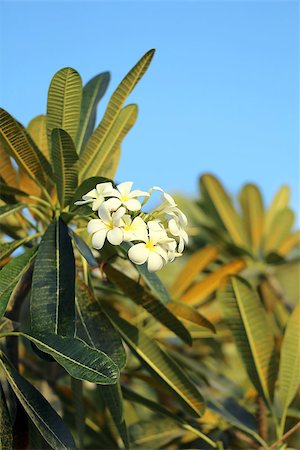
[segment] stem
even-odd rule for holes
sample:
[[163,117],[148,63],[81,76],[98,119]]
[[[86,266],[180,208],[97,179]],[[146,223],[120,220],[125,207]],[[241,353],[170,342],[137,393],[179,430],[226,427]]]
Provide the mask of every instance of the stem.
[[54,209],[52,202],[50,204],[49,202],[42,199],[33,195],[29,195],[29,198],[36,201],[37,202],[42,204],[40,205],[43,205],[49,208]]
[[42,212],[38,209],[39,208],[32,205],[29,205],[29,209],[33,211],[40,219],[42,223],[45,223],[46,222],[45,217],[46,216],[42,214]]
[[48,192],[47,191],[44,187],[42,187],[42,191],[49,202],[49,203],[51,207],[51,209],[53,209],[54,211],[55,208],[53,204],[52,199]]
[[217,444],[204,434],[190,425],[188,424],[182,424],[183,428],[190,431],[194,433],[207,443],[214,448],[217,448],[218,446]]
[[300,420],[298,423],[287,432],[279,439],[272,444],[269,448],[269,450],[272,450],[276,448],[278,444],[282,443],[285,440],[289,437],[296,431],[299,429],[300,429]]

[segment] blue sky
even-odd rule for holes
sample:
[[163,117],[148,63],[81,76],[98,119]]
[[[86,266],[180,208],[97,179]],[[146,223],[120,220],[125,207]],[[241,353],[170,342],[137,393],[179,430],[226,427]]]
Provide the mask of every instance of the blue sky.
[[230,192],[235,193],[244,182],[253,181],[261,187],[268,202],[280,184],[288,183],[293,189],[292,203],[295,209],[299,203],[298,90],[298,2],[287,1],[223,1],[219,2],[187,1],[161,1],[35,2],[1,2],[1,39],[0,104],[25,125],[36,115],[45,112],[48,85],[54,73],[62,67],[71,66],[77,69],[85,82],[98,73],[107,70],[112,72],[111,85],[99,109],[99,118],[109,97],[123,76],[148,49],[156,48],[156,54],[149,70],[127,101],[139,104],[139,120],[123,143],[121,164],[117,176],[118,180],[133,180],[136,186],[144,189],[158,184],[168,191],[178,190],[190,194],[196,194],[198,176],[205,171],[213,172],[223,181]]

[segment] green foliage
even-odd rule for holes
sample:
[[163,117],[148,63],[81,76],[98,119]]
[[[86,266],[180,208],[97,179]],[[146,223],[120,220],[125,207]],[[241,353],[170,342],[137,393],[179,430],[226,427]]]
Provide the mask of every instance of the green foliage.
[[[174,265],[160,275],[149,273],[145,264],[136,266],[125,259],[130,244],[123,244],[112,251],[106,244],[100,251],[92,251],[86,229],[90,207],[73,204],[99,183],[113,181],[120,157],[121,143],[137,119],[137,105],[125,105],[126,99],[149,67],[154,51],[150,50],[132,68],[114,91],[100,122],[96,124],[97,105],[106,92],[110,78],[108,71],[97,75],[82,88],[81,76],[72,68],[63,68],[54,75],[48,92],[47,113],[33,118],[26,129],[4,109],[0,110],[0,215],[1,220],[0,319],[1,369],[0,392],[0,442],[2,448],[11,448],[19,431],[29,440],[29,448],[79,449],[138,448],[145,446],[153,448],[275,448],[284,442],[299,403],[299,307],[295,306],[299,299],[298,282],[300,233],[292,229],[294,216],[289,206],[289,190],[287,186],[281,188],[269,208],[265,206],[259,188],[251,183],[241,188],[238,209],[218,178],[206,173],[200,179],[201,197],[198,202],[178,197],[190,219],[190,258],[183,260],[180,270]],[[18,431],[18,415],[29,417]]]

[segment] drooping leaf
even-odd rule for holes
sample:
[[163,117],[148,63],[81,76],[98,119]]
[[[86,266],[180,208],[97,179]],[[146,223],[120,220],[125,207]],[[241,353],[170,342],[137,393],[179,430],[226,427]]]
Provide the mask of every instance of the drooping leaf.
[[[140,265],[134,265],[135,268],[141,276],[146,283],[150,290],[154,292],[157,297],[162,303],[166,304],[170,301],[170,297],[168,291],[156,273],[152,272],[149,272],[147,268],[147,264]],[[121,244],[121,248],[127,253],[132,244],[124,242]]]
[[18,283],[22,278],[23,274],[27,271],[31,264],[35,256],[36,248],[28,249],[25,253],[14,258],[4,266],[0,272],[0,318],[4,315],[7,305],[12,294]]
[[[100,136],[99,142],[93,141],[93,157],[85,170],[83,168],[80,175],[82,179],[88,178],[95,174],[100,176],[101,175],[106,175],[102,173],[102,167],[106,160],[110,158],[110,152],[114,153],[114,149],[119,148],[123,139],[135,123],[138,112],[137,106],[133,104],[125,107],[119,112],[114,122],[109,131],[106,135],[103,141]],[[97,129],[87,144],[86,149],[88,150],[91,146],[90,142],[94,139],[94,135],[97,133]],[[78,163],[81,164],[81,158]],[[82,156],[85,155],[83,151]]]
[[19,166],[27,175],[30,178],[41,186],[45,186],[46,175],[51,178],[52,173],[50,164],[49,163],[40,151],[24,128],[6,111],[0,108],[0,139],[5,149],[15,160]]
[[3,390],[1,384],[0,386],[0,448],[4,450],[11,450],[13,445],[13,440],[12,425],[10,416],[8,408],[6,402]]
[[64,129],[54,128],[51,134],[51,140],[52,144],[51,153],[52,164],[54,169],[54,175],[59,201],[62,208],[68,205],[74,194],[75,189],[77,188],[78,178],[78,156],[72,139]]
[[201,177],[200,185],[205,193],[228,232],[233,242],[238,246],[245,248],[247,247],[248,243],[247,237],[240,218],[233,206],[230,198],[217,178],[210,174],[206,174]]
[[74,336],[75,330],[75,263],[72,245],[67,226],[63,223],[61,219],[56,220],[54,219],[46,230],[39,247],[36,258],[33,275],[32,286],[32,292],[30,304],[31,322],[31,328],[33,332],[38,334],[49,333],[57,333],[66,336]]
[[126,99],[146,71],[151,61],[154,54],[154,50],[150,50],[144,55],[125,77],[114,92],[109,102],[102,120],[97,128],[89,140],[84,150],[81,155],[80,162],[80,171],[82,179],[87,178],[87,173],[91,169],[95,155],[110,132],[115,123],[116,120]]
[[48,161],[50,161],[50,156],[48,147],[47,130],[47,119],[45,115],[38,115],[30,121],[27,127],[27,130],[33,140],[37,146],[41,151]]
[[196,305],[198,304],[219,288],[221,282],[226,276],[240,272],[247,264],[242,260],[235,260],[224,265],[220,268],[211,273],[206,276],[201,280],[193,285],[181,296],[180,301],[192,305]]
[[190,257],[180,273],[177,277],[174,283],[170,289],[171,295],[176,298],[179,298],[195,279],[197,275],[201,273],[206,266],[217,258],[219,251],[215,246],[210,245],[203,248],[196,252]]
[[260,246],[263,232],[264,224],[264,211],[263,200],[260,191],[256,185],[252,184],[247,184],[243,186],[241,191],[239,200],[241,205],[245,225],[253,251],[254,251],[256,254]]
[[[82,208],[81,206],[74,205],[75,201],[82,200],[82,196],[84,195],[93,189],[94,189],[97,184],[105,182],[112,182],[112,180],[102,177],[98,177],[94,176],[96,177],[92,177],[85,180],[80,184],[76,190],[72,199],[70,202],[70,211],[73,212],[77,209]],[[89,212],[90,211],[91,211],[90,207],[87,207]]]
[[81,78],[77,71],[69,67],[67,67],[58,71],[52,78],[48,93],[47,108],[47,129],[48,141],[50,142],[52,130],[55,128],[60,128],[66,131],[70,135],[75,143],[79,122],[81,102],[82,92],[82,83]]
[[80,117],[79,125],[76,142],[76,146],[79,153],[83,150],[94,129],[96,120],[96,112],[98,104],[101,99],[104,95],[107,89],[110,79],[110,72],[105,72],[98,75],[93,78],[84,86],[82,96],[81,110]]
[[269,405],[273,396],[274,384],[277,370],[276,366],[275,357],[274,338],[269,326],[261,301],[257,294],[247,282],[241,278],[237,277],[230,277],[218,294],[224,317],[232,332],[236,344],[244,363],[248,374],[251,381],[259,393]]
[[120,317],[111,309],[105,308],[105,312],[113,324],[127,344],[146,367],[152,372],[171,389],[173,393],[190,415],[191,414],[198,416],[202,414],[204,409],[204,402],[202,396],[192,382],[171,357],[166,354],[159,346],[156,342],[151,339],[143,332]]
[[0,363],[2,368],[12,389],[28,415],[40,432],[44,438],[54,450],[63,449],[68,450],[75,449],[75,444],[71,434],[60,417],[35,387],[33,386],[16,371],[3,354],[0,361]]
[[104,266],[104,270],[109,279],[115,283],[125,294],[137,304],[141,306],[149,312],[152,316],[185,342],[191,345],[192,342],[191,337],[188,331],[184,326],[176,317],[173,313],[169,311],[165,305],[161,303],[158,299],[149,292],[148,292],[138,283],[115,269],[109,265]]
[[11,214],[19,211],[23,209],[26,205],[22,204],[14,204],[12,205],[8,205],[0,206],[0,220],[2,220],[7,216]]
[[179,317],[195,324],[199,326],[207,328],[214,333],[216,332],[214,325],[195,309],[192,307],[182,302],[172,301],[166,307],[177,317]]
[[69,227],[69,233],[73,239],[74,242],[78,250],[82,256],[83,256],[90,266],[98,266],[98,264],[90,248],[81,237],[77,234],[71,229]]
[[295,396],[299,387],[300,381],[300,303],[294,309],[288,321],[280,353],[280,360],[278,381],[279,387],[279,396],[281,407],[282,424],[284,425],[288,408]]
[[119,378],[119,370],[116,364],[103,352],[89,345],[81,339],[77,337],[73,337],[61,336],[56,334],[38,335],[29,334],[20,332],[18,335],[22,336],[34,343],[41,351],[50,355],[74,378],[87,381],[98,384],[115,384]]
[[292,210],[288,208],[285,208],[280,211],[274,217],[272,223],[272,227],[269,231],[264,240],[264,250],[266,254],[273,252],[271,251],[276,251],[281,244],[288,236],[291,231],[295,218],[295,215]]
[[1,163],[0,168],[0,175],[6,184],[12,187],[18,187],[18,177],[17,172],[13,165],[11,160],[10,155],[5,149],[5,147],[2,141],[0,139],[0,159]]
[[83,283],[78,280],[76,288],[76,302],[78,317],[84,329],[88,344],[93,347],[106,353],[121,370],[126,365],[126,354],[119,334],[111,324],[102,310],[100,304],[96,300],[91,290]]

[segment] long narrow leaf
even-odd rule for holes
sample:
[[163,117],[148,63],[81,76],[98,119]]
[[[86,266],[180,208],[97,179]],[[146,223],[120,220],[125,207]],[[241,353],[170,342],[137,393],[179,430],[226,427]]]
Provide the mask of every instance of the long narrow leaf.
[[96,118],[96,112],[98,104],[101,99],[104,95],[107,89],[110,80],[110,76],[109,72],[105,72],[98,75],[93,78],[84,86],[82,96],[80,119],[79,124],[76,142],[76,144],[79,154],[85,146],[92,133],[95,126]]
[[28,244],[29,241],[33,239],[33,237],[31,236],[27,236],[27,237],[20,239],[18,239],[12,242],[9,242],[1,244],[0,251],[0,260],[4,259],[5,258],[15,251],[15,250],[24,245]]
[[219,298],[225,320],[226,320],[232,332],[235,342],[243,360],[250,379],[259,393],[269,405],[273,396],[274,384],[277,370],[276,366],[275,357],[274,338],[270,329],[260,298],[246,281],[238,277],[231,277],[219,292]]
[[7,216],[11,214],[19,211],[25,207],[27,205],[21,204],[14,204],[12,205],[8,205],[0,206],[0,220],[2,220]]
[[0,448],[4,450],[8,450],[12,449],[13,443],[13,434],[12,425],[8,408],[6,402],[3,390],[0,384]]
[[119,317],[116,313],[109,309],[105,308],[106,313],[127,344],[148,369],[154,373],[162,381],[167,384],[177,398],[180,399],[186,410],[191,414],[198,416],[202,414],[204,410],[204,402],[202,396],[192,382],[171,357],[166,354],[156,343],[140,330],[123,319]]
[[79,122],[82,91],[82,82],[80,76],[77,71],[69,67],[59,70],[52,78],[48,93],[47,108],[47,129],[48,141],[50,142],[52,130],[55,128],[61,128],[67,132],[75,142]]
[[5,147],[2,141],[0,139],[0,159],[1,163],[0,168],[0,175],[4,182],[8,185],[14,187],[18,187],[18,177],[17,172],[11,161],[10,155],[5,149]]
[[263,246],[266,254],[277,251],[281,244],[288,236],[291,231],[295,219],[295,215],[292,210],[288,208],[285,208],[280,211],[277,214],[273,219],[272,223],[272,227],[269,231],[268,235],[265,236],[264,244]]
[[2,368],[12,389],[28,415],[40,432],[44,438],[54,450],[63,449],[68,450],[75,449],[75,444],[73,438],[60,417],[56,412],[44,398],[37,389],[33,386],[16,371],[3,354],[0,363]]
[[52,130],[51,139],[52,143],[51,154],[52,163],[54,170],[54,174],[58,197],[60,204],[63,208],[68,205],[73,196],[78,183],[78,156],[72,139],[67,132],[58,128]]
[[90,139],[81,155],[80,162],[80,171],[83,179],[87,177],[86,173],[89,171],[93,163],[95,155],[105,140],[116,120],[127,97],[147,70],[154,54],[154,50],[151,50],[146,53],[130,71],[121,82],[113,94],[106,109],[103,119]]
[[260,246],[263,232],[264,224],[264,211],[263,200],[260,191],[256,185],[252,184],[247,184],[243,186],[240,195],[240,203],[242,208],[244,223],[251,243],[251,247],[256,254]]
[[74,336],[75,330],[75,263],[72,245],[67,226],[60,220],[53,220],[46,231],[39,246],[35,263],[32,284],[32,292],[30,304],[31,322],[31,328],[33,332],[38,334],[47,333],[56,333],[67,336]]
[[47,119],[45,115],[38,115],[30,121],[27,127],[27,130],[33,140],[37,146],[41,151],[47,160],[50,161],[50,157],[48,145],[47,134]]

